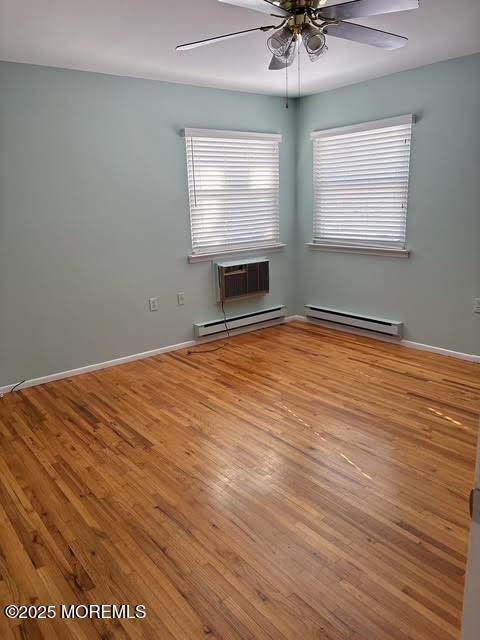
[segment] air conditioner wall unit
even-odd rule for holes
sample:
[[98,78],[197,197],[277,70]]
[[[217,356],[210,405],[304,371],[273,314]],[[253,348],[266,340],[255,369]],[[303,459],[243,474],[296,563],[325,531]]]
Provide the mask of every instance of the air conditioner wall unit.
[[215,264],[215,272],[217,295],[217,299],[222,302],[227,302],[248,297],[265,295],[269,293],[270,280],[269,271],[269,260],[264,258],[256,258],[235,261],[223,262],[219,262]]

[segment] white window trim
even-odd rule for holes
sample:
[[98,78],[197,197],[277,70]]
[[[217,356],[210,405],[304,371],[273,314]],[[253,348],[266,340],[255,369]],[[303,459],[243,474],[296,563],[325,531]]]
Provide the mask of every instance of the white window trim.
[[281,251],[286,248],[287,245],[282,243],[271,245],[260,245],[257,247],[252,247],[245,249],[237,249],[229,251],[221,251],[213,253],[197,254],[192,254],[188,256],[188,262],[192,264],[200,262],[208,262],[224,256],[233,255],[248,255],[253,253],[256,254],[267,251],[270,252],[276,252]]
[[356,254],[371,255],[387,257],[406,258],[410,257],[411,250],[407,248],[405,249],[398,249],[382,247],[363,246],[355,245],[339,245],[315,242],[305,243],[307,248],[314,251],[319,251]]
[[414,114],[405,115],[363,123],[347,126],[315,131],[310,134],[311,141],[312,140],[323,138],[334,137],[351,133],[373,130],[403,125],[414,124],[415,122],[415,118]]
[[[185,138],[189,137],[202,138],[218,138],[238,140],[253,140],[277,142],[280,146],[283,140],[282,134],[224,130],[189,128],[185,128],[179,132]],[[193,253],[187,256],[188,262],[192,263],[210,261],[216,258],[227,255],[247,254],[256,253],[259,251],[276,251],[281,250],[287,246],[279,240],[273,244],[266,244],[254,245],[229,249],[212,250],[204,253]],[[278,224],[280,224],[280,209],[278,212]],[[280,199],[280,183],[278,196]]]
[[214,138],[216,137],[226,139],[246,139],[269,140],[281,143],[282,141],[282,134],[235,131],[207,129],[186,128],[182,132],[183,137],[197,137]]
[[[345,126],[315,131],[310,133],[310,139],[313,141],[321,139],[335,138],[337,136],[366,131],[372,131],[385,128],[403,125],[412,125],[416,122],[414,113],[400,116]],[[320,241],[315,239],[305,245],[311,250],[318,250],[322,251],[359,254],[406,258],[410,258],[410,249],[406,246],[402,248],[386,247],[357,244],[338,244]]]

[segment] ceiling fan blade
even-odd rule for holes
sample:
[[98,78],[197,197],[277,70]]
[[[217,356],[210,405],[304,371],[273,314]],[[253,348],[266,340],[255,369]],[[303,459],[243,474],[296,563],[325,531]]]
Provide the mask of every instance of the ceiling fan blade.
[[368,45],[391,50],[403,47],[408,42],[408,38],[356,24],[347,22],[338,22],[340,23],[329,25],[324,28],[324,33],[328,35]]
[[408,10],[419,8],[419,0],[354,0],[342,4],[325,7],[318,10],[317,15],[325,18],[341,20],[348,20],[354,18],[364,17]]
[[287,17],[291,15],[289,12],[283,9],[277,4],[270,0],[219,0],[220,2],[248,9],[259,11],[263,13],[271,14],[273,13],[279,17]]
[[273,26],[271,27],[262,27],[249,29],[224,35],[209,38],[193,42],[180,45],[176,47],[176,51],[181,51],[193,49],[199,47],[210,44],[243,36],[249,33],[257,31],[267,31],[274,28]]
[[281,70],[286,68],[287,67],[287,63],[279,58],[275,56],[273,56],[269,65],[268,69],[271,70]]

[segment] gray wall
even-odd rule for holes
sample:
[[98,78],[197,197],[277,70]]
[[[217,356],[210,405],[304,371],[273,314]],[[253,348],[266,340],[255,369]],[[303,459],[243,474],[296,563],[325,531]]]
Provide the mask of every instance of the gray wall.
[[[297,304],[314,303],[351,311],[401,320],[406,323],[406,339],[472,354],[480,354],[480,315],[473,314],[473,299],[480,296],[480,54],[444,62],[306,98],[301,101],[298,113],[298,150],[299,278]],[[413,252],[409,259],[308,251],[303,245],[312,237],[312,144],[309,138],[310,131],[379,119],[413,112],[419,120],[414,127],[408,233],[408,243]]]
[[[282,253],[271,254],[272,270],[271,294],[265,300],[229,306],[235,311],[283,303],[292,307],[293,242],[292,231],[295,190],[294,104],[288,112],[280,98],[238,93],[25,65],[0,63],[0,385],[83,366],[192,339],[192,322],[220,317],[213,291],[213,277],[210,263],[188,265],[186,257],[191,250],[189,230],[184,140],[177,133],[184,126],[282,133],[281,160],[281,236],[288,246]],[[146,300],[155,295],[161,299],[161,311],[149,313]],[[177,307],[176,291],[185,291],[185,307]]]
[[[272,255],[272,293],[264,300],[234,305],[235,312],[284,302],[292,313],[302,313],[306,301],[405,321],[410,340],[470,353],[480,354],[480,316],[472,313],[473,298],[480,296],[480,181],[479,177],[480,59],[478,55],[442,63],[292,102],[288,112],[279,98],[0,62],[0,386],[188,340],[192,337],[192,322],[218,317],[210,263],[187,264],[190,247],[184,144],[177,131],[186,126],[279,132],[285,135],[281,153],[281,235],[288,248]],[[311,130],[410,113],[419,116],[414,131],[409,228],[410,260],[308,252],[303,243],[311,239],[312,203]],[[162,310],[149,314],[147,297],[159,296]],[[186,292],[186,307],[176,307],[176,291]]]

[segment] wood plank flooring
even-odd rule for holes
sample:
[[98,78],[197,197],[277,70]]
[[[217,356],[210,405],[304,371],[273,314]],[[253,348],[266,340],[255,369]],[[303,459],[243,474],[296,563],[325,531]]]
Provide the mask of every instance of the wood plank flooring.
[[459,637],[468,529],[467,498],[472,482],[480,400],[480,366],[298,322],[235,337],[220,351],[196,356],[178,352],[18,392],[0,400],[0,604],[33,604],[145,604],[146,619],[8,621],[0,611],[1,639],[128,639],[177,640],[226,639],[311,640],[451,640]]

